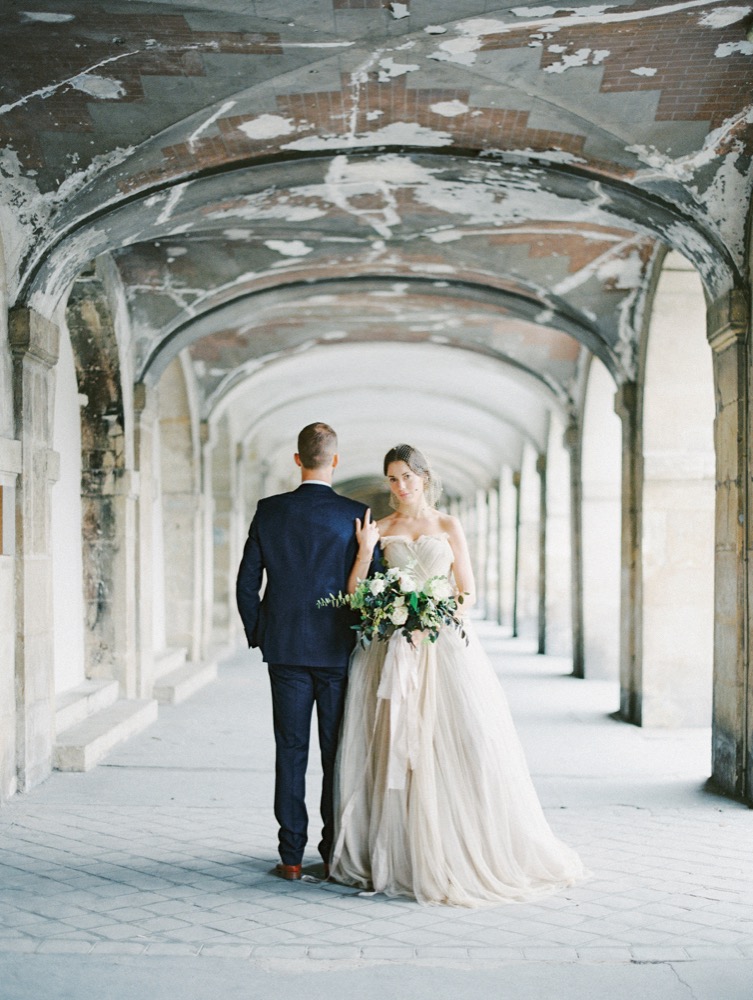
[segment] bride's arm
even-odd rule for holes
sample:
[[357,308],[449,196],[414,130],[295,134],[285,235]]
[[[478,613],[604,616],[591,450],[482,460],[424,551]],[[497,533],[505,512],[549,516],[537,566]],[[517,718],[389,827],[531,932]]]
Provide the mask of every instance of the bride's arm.
[[347,588],[347,593],[351,594],[355,592],[358,582],[368,576],[373,556],[374,549],[379,540],[380,534],[376,523],[371,521],[371,510],[367,509],[362,523],[360,518],[355,519],[355,531],[358,544],[358,551],[348,579]]
[[476,603],[476,593],[475,582],[466,538],[460,521],[452,516],[447,516],[443,526],[447,533],[453,552],[453,573],[458,594],[463,596],[462,608],[468,608]]

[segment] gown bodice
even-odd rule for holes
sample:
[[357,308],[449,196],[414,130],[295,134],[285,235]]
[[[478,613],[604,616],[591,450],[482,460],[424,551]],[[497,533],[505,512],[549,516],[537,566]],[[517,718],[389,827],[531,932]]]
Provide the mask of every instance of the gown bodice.
[[380,539],[385,561],[389,567],[409,571],[419,585],[434,576],[449,576],[453,561],[453,551],[446,533],[439,534],[425,534],[413,539],[406,535],[387,535]]

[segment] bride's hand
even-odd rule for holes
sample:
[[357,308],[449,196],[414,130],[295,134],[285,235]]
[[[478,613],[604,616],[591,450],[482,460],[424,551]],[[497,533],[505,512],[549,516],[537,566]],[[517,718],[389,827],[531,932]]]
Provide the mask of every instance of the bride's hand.
[[364,552],[368,552],[369,557],[379,540],[379,530],[375,522],[371,521],[371,510],[367,509],[362,523],[360,518],[355,518],[355,532],[359,547],[359,551]]

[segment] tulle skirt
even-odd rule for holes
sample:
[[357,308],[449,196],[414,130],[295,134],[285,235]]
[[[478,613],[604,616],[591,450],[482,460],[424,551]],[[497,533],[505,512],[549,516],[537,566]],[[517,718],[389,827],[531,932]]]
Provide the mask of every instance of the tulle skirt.
[[468,645],[454,630],[443,630],[435,643],[421,643],[416,650],[401,635],[354,651],[338,759],[335,801],[337,828],[331,870],[334,880],[391,895],[405,895],[423,902],[472,907],[532,899],[582,880],[587,874],[577,854],[554,836],[541,809],[501,686],[486,655],[470,628]]

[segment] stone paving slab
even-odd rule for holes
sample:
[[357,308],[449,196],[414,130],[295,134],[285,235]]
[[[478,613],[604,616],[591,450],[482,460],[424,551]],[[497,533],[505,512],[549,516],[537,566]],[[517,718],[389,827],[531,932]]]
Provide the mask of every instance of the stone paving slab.
[[[425,906],[317,881],[318,865],[310,854],[309,880],[291,884],[274,876],[276,832],[271,807],[273,753],[268,685],[263,666],[246,652],[223,663],[218,681],[184,704],[162,707],[159,721],[88,774],[60,774],[0,809],[0,969],[27,967],[29,996],[46,997],[30,989],[37,969],[52,961],[77,961],[93,971],[106,962],[141,961],[154,970],[165,961],[241,963],[246,968],[366,969],[417,968],[510,969],[534,970],[609,967],[637,984],[635,966],[661,968],[667,996],[690,996],[686,970],[718,962],[731,984],[744,967],[753,975],[753,811],[711,793],[705,786],[710,735],[706,729],[656,733],[617,723],[611,716],[618,696],[614,684],[572,679],[563,660],[535,655],[490,626],[481,625],[514,711],[544,808],[558,835],[578,849],[594,875],[588,882],[539,901],[475,910]],[[319,777],[312,760],[310,779],[311,815],[316,816]]]

